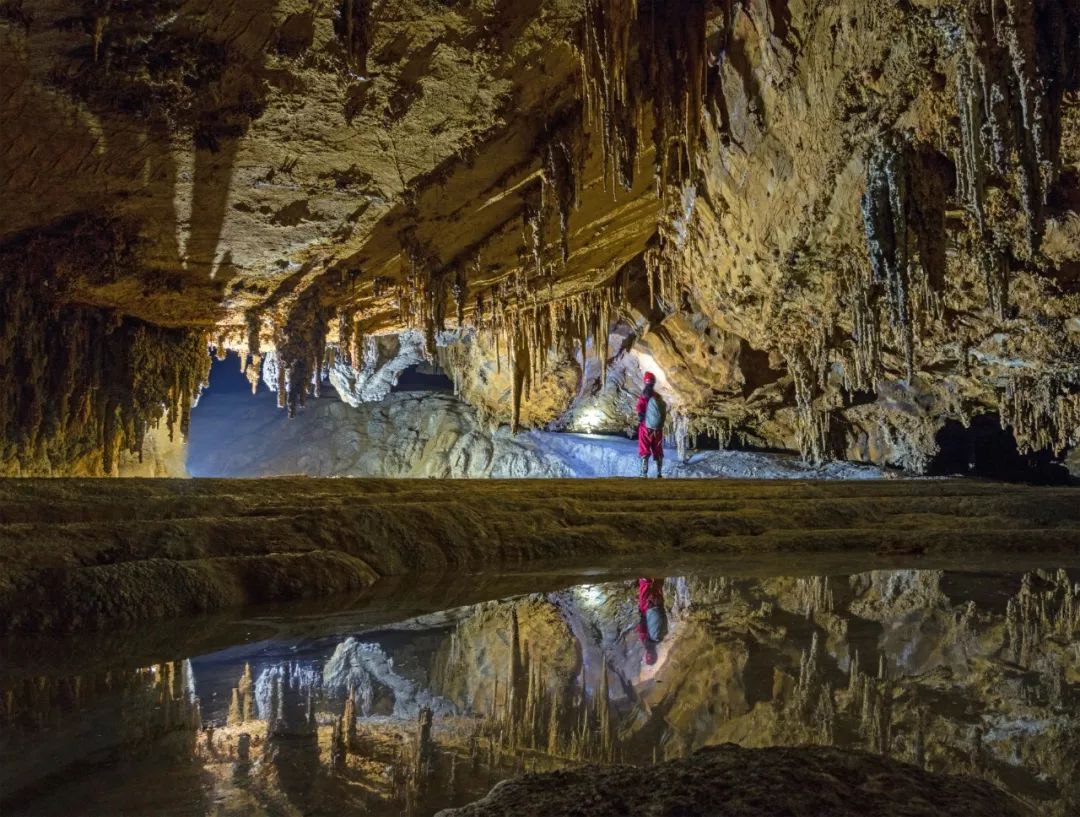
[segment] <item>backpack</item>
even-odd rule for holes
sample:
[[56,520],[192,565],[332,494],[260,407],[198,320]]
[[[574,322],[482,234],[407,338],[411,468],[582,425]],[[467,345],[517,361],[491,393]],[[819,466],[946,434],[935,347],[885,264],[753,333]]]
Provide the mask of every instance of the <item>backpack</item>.
[[654,394],[650,398],[647,404],[645,415],[645,427],[651,430],[662,430],[666,419],[666,407],[663,401],[658,395]]

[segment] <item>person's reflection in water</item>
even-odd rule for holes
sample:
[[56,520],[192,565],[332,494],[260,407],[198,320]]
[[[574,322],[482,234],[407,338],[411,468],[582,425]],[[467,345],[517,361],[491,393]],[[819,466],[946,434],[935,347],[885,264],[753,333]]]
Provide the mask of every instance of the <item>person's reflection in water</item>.
[[668,625],[663,593],[663,579],[638,578],[638,604],[640,616],[638,627],[638,635],[644,646],[645,651],[644,658],[646,664],[651,665],[657,661],[657,645],[666,636]]

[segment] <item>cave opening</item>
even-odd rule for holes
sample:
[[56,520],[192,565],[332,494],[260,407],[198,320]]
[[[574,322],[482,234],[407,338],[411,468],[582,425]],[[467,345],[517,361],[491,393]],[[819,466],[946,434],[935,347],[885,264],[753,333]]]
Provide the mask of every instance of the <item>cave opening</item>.
[[262,379],[256,380],[255,391],[243,368],[243,358],[236,351],[230,350],[223,357],[213,356],[208,381],[199,398],[199,403],[192,412],[194,418],[200,406],[226,395],[257,394],[261,395],[270,392]]
[[1011,427],[1002,428],[1000,418],[995,412],[975,415],[967,427],[955,420],[948,420],[937,433],[935,439],[938,449],[928,468],[928,474],[934,476],[967,475],[1002,481],[1022,482],[1039,485],[1061,485],[1070,483],[1071,475],[1060,459],[1047,449],[1021,454]]
[[426,393],[453,393],[454,385],[447,372],[437,364],[421,362],[412,365],[401,372],[396,382],[391,388],[391,393],[403,392]]

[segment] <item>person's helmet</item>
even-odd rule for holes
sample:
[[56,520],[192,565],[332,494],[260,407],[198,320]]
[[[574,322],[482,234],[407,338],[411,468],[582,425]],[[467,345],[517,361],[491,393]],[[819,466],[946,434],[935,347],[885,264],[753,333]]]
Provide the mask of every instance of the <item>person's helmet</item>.
[[657,658],[657,651],[655,645],[649,644],[645,646],[644,657],[644,661],[646,665],[655,665]]
[[644,376],[644,384],[655,384],[656,380],[656,376],[651,372],[646,372]]

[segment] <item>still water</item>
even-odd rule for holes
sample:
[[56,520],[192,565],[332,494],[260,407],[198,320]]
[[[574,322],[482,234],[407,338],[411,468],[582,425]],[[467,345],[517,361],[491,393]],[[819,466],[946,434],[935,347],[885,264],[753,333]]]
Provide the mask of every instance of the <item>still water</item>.
[[6,645],[0,669],[0,811],[17,815],[426,815],[479,798],[497,781],[518,773],[594,762],[648,764],[728,741],[748,746],[823,744],[881,752],[935,771],[975,775],[995,782],[1035,806],[1038,814],[1073,817],[1080,811],[1080,570],[1044,567],[1027,570],[902,569],[790,576],[740,575],[705,569],[654,575],[667,633],[654,644],[639,605],[639,584],[633,571],[497,583],[462,577],[378,588],[346,613],[328,608],[265,611],[246,619],[164,623],[146,632]]

